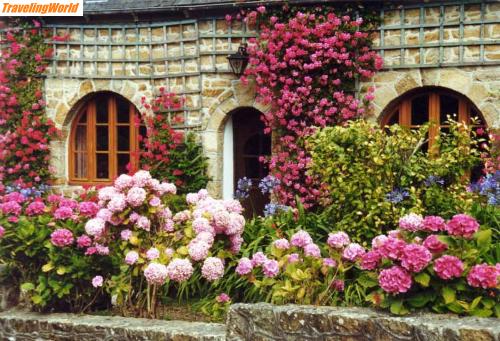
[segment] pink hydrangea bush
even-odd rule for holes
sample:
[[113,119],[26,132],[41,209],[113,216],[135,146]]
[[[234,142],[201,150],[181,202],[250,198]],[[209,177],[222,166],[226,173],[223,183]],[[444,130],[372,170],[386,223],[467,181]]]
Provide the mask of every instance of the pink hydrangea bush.
[[[94,218],[87,221],[85,229],[94,242],[109,248],[110,255],[119,259],[125,266],[121,268],[121,274],[107,280],[107,288],[118,304],[151,302],[145,309],[145,316],[155,317],[156,311],[156,296],[166,292],[171,285],[187,283],[196,273],[208,282],[218,281],[225,273],[225,257],[235,254],[240,250],[245,222],[239,202],[232,200],[220,200],[210,197],[207,191],[203,189],[195,193],[189,193],[186,197],[186,209],[176,212],[172,204],[177,190],[175,185],[154,179],[148,171],[141,170],[132,175],[121,174],[115,181],[113,185],[101,188],[97,193],[99,208]],[[148,290],[146,285],[139,290],[140,284],[143,278],[152,289]],[[144,296],[149,296],[149,300],[144,300]]]

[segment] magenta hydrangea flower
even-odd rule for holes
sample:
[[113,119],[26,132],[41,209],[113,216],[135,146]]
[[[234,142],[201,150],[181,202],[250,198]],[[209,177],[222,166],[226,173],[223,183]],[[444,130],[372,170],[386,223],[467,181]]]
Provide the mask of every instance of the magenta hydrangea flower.
[[62,228],[64,229],[58,229],[51,233],[51,243],[56,246],[59,247],[63,247],[72,245],[74,241],[74,238],[72,232],[67,229]]
[[263,274],[267,277],[271,278],[276,276],[279,272],[279,264],[276,260],[272,260],[268,259],[263,263],[262,268]]
[[459,277],[462,275],[464,269],[464,265],[462,261],[457,257],[448,255],[444,255],[434,261],[434,270],[439,277],[446,280]]
[[131,230],[127,229],[121,231],[120,236],[122,240],[127,241],[131,238],[133,234]]
[[360,244],[354,243],[350,243],[344,250],[342,254],[342,257],[350,261],[355,261],[360,258],[364,255],[366,251],[365,250]]
[[231,301],[231,300],[230,296],[225,293],[221,293],[220,295],[216,296],[215,300],[219,303],[226,303]]
[[253,265],[252,261],[248,258],[246,257],[244,257],[240,259],[237,266],[235,270],[236,273],[240,275],[245,275],[249,273],[253,270]]
[[436,253],[440,253],[446,250],[447,250],[448,246],[447,244],[439,240],[438,236],[436,235],[430,235],[423,241],[423,246],[430,250],[431,252]]
[[288,263],[292,264],[293,263],[298,262],[300,261],[300,257],[299,254],[295,253],[291,253],[293,254],[288,255],[287,259]]
[[321,258],[321,253],[320,249],[317,244],[312,243],[307,245],[304,248],[304,255],[316,258]]
[[102,287],[103,283],[103,277],[98,275],[99,276],[95,276],[92,280],[92,284],[94,288]]
[[146,199],[146,195],[147,195],[146,191],[142,188],[138,187],[132,187],[128,192],[126,196],[126,200],[131,206],[136,207],[141,206],[144,202]]
[[201,269],[202,276],[209,281],[214,281],[219,279],[223,276],[224,272],[224,265],[221,259],[216,257],[208,257],[204,262]]
[[178,258],[174,259],[168,264],[167,269],[168,277],[172,280],[177,282],[181,282],[186,280],[190,278],[193,273],[193,268],[191,262],[187,259],[183,259]]
[[79,204],[79,208],[80,214],[81,214],[87,217],[94,217],[97,213],[99,211],[99,207],[96,203],[89,201],[84,201]]
[[498,278],[500,274],[497,269],[496,266],[490,265],[484,263],[482,264],[478,264],[472,267],[470,271],[467,276],[467,281],[469,285],[473,287],[486,289],[491,288],[496,288],[498,285]]
[[432,259],[432,254],[428,249],[423,246],[416,244],[407,244],[403,249],[401,257],[401,264],[403,268],[412,272],[419,272],[425,268],[429,264]]
[[344,280],[339,279],[335,279],[332,286],[333,289],[340,292],[344,291],[345,287],[345,283]]
[[5,233],[5,229],[4,227],[0,225],[0,238],[4,238],[3,237]]
[[301,230],[292,235],[290,242],[293,246],[300,247],[304,247],[309,244],[313,242],[311,237],[308,232],[304,231],[305,230]]
[[6,215],[12,214],[17,216],[18,215],[21,213],[22,207],[15,201],[9,201],[2,204],[0,204],[0,208],[3,214]]
[[145,268],[144,273],[144,275],[148,283],[156,285],[160,285],[164,284],[168,274],[168,270],[166,266],[162,264],[156,263],[151,263]]
[[67,219],[72,217],[74,213],[72,208],[65,206],[59,208],[54,211],[53,215],[55,219],[62,220]]
[[329,267],[333,267],[332,268],[337,266],[337,262],[334,260],[330,258],[324,258],[323,261],[323,266]]
[[36,215],[38,215],[43,214],[46,208],[45,204],[41,201],[34,201],[27,206],[25,211],[27,215],[31,216]]
[[82,235],[78,237],[76,241],[77,243],[77,247],[80,248],[84,248],[89,247],[92,243],[92,241],[90,237],[86,235]]
[[444,231],[446,228],[446,224],[443,218],[442,218],[438,216],[426,216],[423,220],[422,229],[429,232],[433,232]]
[[412,279],[410,274],[406,270],[399,266],[392,266],[391,268],[385,269],[380,272],[378,279],[379,284],[382,289],[387,292],[395,294],[408,292],[412,285]]
[[391,237],[388,237],[382,245],[378,248],[378,252],[385,258],[396,260],[400,258],[402,254],[403,250],[406,245],[406,244],[403,240]]
[[278,249],[283,250],[289,249],[290,245],[290,244],[287,239],[283,238],[282,239],[278,239],[273,242],[273,246]]
[[150,248],[146,253],[146,257],[148,260],[152,260],[156,259],[160,257],[160,251],[156,248],[152,247],[154,248]]
[[469,239],[473,236],[473,234],[477,232],[480,226],[478,222],[472,217],[468,215],[464,214],[458,214],[454,216],[448,222],[446,226],[446,230],[450,235],[459,236]]
[[135,251],[129,251],[125,256],[125,263],[129,265],[132,265],[136,263],[139,258],[139,254]]
[[372,249],[376,250],[377,249],[380,247],[387,241],[388,237],[385,235],[378,235],[372,239],[372,244],[371,242],[372,248]]
[[253,267],[261,266],[267,259],[267,257],[264,253],[259,251],[260,252],[255,253],[252,258],[252,263]]
[[350,242],[349,235],[348,237],[347,233],[340,231],[342,232],[331,233],[328,235],[327,244],[331,247],[339,249],[345,247],[343,246],[347,246]]
[[375,250],[371,250],[363,255],[361,258],[361,263],[360,265],[361,269],[366,270],[372,270],[376,269],[379,265],[382,258],[381,254],[377,251]]
[[87,221],[85,228],[86,233],[91,236],[100,236],[103,232],[105,228],[105,224],[106,224],[104,220],[100,218],[95,218]]
[[399,227],[404,230],[410,231],[411,232],[415,232],[421,230],[423,227],[423,218],[421,215],[414,213],[409,213],[399,219]]

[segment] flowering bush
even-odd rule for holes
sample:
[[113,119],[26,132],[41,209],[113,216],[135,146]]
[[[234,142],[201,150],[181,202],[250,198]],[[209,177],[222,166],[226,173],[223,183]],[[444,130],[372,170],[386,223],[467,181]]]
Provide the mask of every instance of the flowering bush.
[[[336,229],[348,232],[352,239],[366,244],[375,236],[397,224],[400,217],[411,209],[431,215],[438,215],[449,218],[459,210],[469,210],[475,194],[467,192],[463,177],[479,160],[479,154],[473,142],[471,128],[460,124],[452,123],[449,135],[443,135],[438,139],[440,154],[431,156],[421,148],[426,142],[426,126],[417,131],[412,131],[396,125],[389,127],[389,134],[373,123],[357,121],[342,127],[325,128],[308,140],[308,147],[313,158],[310,169],[310,175],[323,179],[320,200],[324,212]],[[407,228],[411,230],[412,226],[419,223],[409,216],[407,222]]]
[[161,183],[155,179],[146,171],[139,171],[132,176],[122,175],[116,179],[113,186],[101,188],[98,192],[100,210],[96,213],[96,218],[89,220],[84,229],[101,245],[106,245],[110,254],[124,264],[120,268],[120,273],[105,280],[105,285],[118,305],[126,309],[139,309],[138,314],[144,314],[146,310],[148,316],[156,316],[156,306],[158,297],[165,295],[169,287],[178,289],[197,272],[208,282],[216,281],[224,275],[224,258],[239,251],[242,241],[241,235],[244,228],[245,220],[241,214],[242,208],[239,202],[212,199],[205,190],[188,194],[185,199],[190,208],[176,213],[171,211],[169,204],[176,191],[176,186],[169,183]]
[[43,80],[38,77],[45,69],[52,54],[52,50],[43,42],[47,35],[42,29],[38,20],[30,23],[13,20],[6,29],[5,40],[0,42],[2,46],[0,53],[0,193],[4,192],[5,185],[23,188],[37,188],[49,180],[51,176],[48,163],[49,159],[49,145],[51,138],[55,136],[57,132],[52,122],[45,117],[42,87]]
[[[275,153],[267,160],[271,174],[281,180],[277,193],[280,203],[293,206],[297,196],[306,207],[316,204],[320,184],[305,172],[310,160],[310,155],[304,148],[304,138],[314,132],[314,127],[322,127],[343,122],[364,115],[366,105],[373,97],[371,87],[362,101],[354,97],[355,79],[372,77],[376,71],[382,67],[382,59],[371,47],[371,41],[367,29],[370,25],[361,18],[348,15],[338,16],[329,8],[310,7],[302,11],[292,10],[286,6],[273,13],[262,6],[256,10],[247,13],[245,19],[249,24],[258,23],[260,35],[255,39],[250,39],[248,49],[249,57],[249,66],[241,79],[244,84],[249,76],[255,80],[257,91],[257,100],[265,104],[270,104],[271,109],[263,115],[266,133],[273,131],[278,134],[279,141],[276,145]],[[233,19],[229,16],[228,23]]]
[[[101,291],[95,291],[90,285],[95,273],[112,272],[116,270],[109,259],[102,256],[104,250],[84,232],[85,221],[95,216],[98,206],[91,193],[75,200],[56,195],[50,195],[45,198],[29,196],[30,192],[12,192],[0,197],[0,224],[2,233],[0,239],[0,261],[8,266],[12,284],[20,285],[25,297],[30,299],[37,309],[81,312],[97,306],[105,307],[108,301]],[[86,252],[91,249],[99,250],[99,252]]]
[[[140,153],[141,168],[149,170],[153,177],[174,183],[178,188],[179,192],[184,194],[197,191],[206,187],[209,178],[207,174],[207,159],[203,154],[203,149],[200,143],[196,139],[195,135],[191,133],[186,136],[180,131],[173,129],[171,123],[178,124],[183,123],[182,108],[184,104],[184,99],[173,93],[166,92],[164,88],[159,88],[159,94],[150,103],[143,96],[142,104],[147,113],[142,113],[142,119],[146,127],[146,136],[140,136],[140,140],[145,149]],[[140,125],[141,119],[137,116],[135,124]]]
[[456,214],[446,222],[440,217],[428,216],[424,218],[412,213],[400,218],[399,229],[392,231],[387,235],[380,235],[373,239],[372,249],[361,257],[360,268],[369,272],[368,277],[377,281],[380,288],[368,296],[373,305],[389,309],[393,314],[404,314],[411,310],[428,307],[437,312],[450,312],[480,316],[500,315],[500,309],[497,299],[500,274],[499,263],[489,265],[486,260],[495,262],[495,257],[489,257],[495,252],[491,240],[492,230],[482,229],[474,218],[465,214]]

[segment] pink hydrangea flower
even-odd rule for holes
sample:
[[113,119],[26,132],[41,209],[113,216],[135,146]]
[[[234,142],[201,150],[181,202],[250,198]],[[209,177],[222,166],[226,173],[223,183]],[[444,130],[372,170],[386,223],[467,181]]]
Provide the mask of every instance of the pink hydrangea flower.
[[411,287],[412,283],[412,279],[410,274],[404,269],[398,266],[392,266],[391,268],[385,269],[380,272],[378,279],[379,284],[382,289],[387,292],[395,294],[407,292]]
[[132,187],[128,192],[126,196],[126,200],[131,206],[136,207],[141,206],[144,202],[146,198],[147,193],[146,192],[143,188],[137,187]]
[[209,221],[205,218],[195,218],[192,223],[192,226],[196,234],[198,234],[202,232],[209,232],[213,234],[215,234],[214,228],[211,226]]
[[337,291],[341,292],[344,291],[345,287],[345,283],[344,281],[340,279],[336,279],[333,283],[332,288]]
[[4,238],[3,237],[5,233],[5,229],[4,227],[0,225],[0,238]]
[[415,232],[421,230],[423,227],[423,218],[421,215],[413,213],[409,213],[399,219],[399,227],[404,230],[410,231],[411,232]]
[[287,259],[288,263],[292,264],[293,263],[298,262],[300,261],[300,257],[299,254],[295,253],[291,253],[293,254],[288,255]]
[[198,194],[196,193],[188,193],[186,196],[186,202],[191,205],[192,205],[196,204],[199,200]]
[[146,253],[146,257],[148,260],[152,260],[156,259],[160,257],[160,251],[156,248],[152,247],[154,248],[150,248]]
[[176,187],[175,185],[170,183],[162,182],[159,186],[155,188],[159,195],[170,194],[176,194]]
[[144,170],[139,170],[131,177],[133,177],[134,185],[139,187],[143,187],[147,185],[152,178],[150,173],[148,171]]
[[72,245],[74,241],[74,238],[72,232],[67,229],[58,229],[51,233],[51,243],[56,246],[59,247],[63,247]]
[[469,285],[473,287],[486,289],[491,288],[496,288],[498,285],[498,278],[500,274],[495,266],[491,265],[485,264],[478,264],[472,267],[470,271],[467,276],[467,281]]
[[436,235],[430,235],[423,241],[423,246],[430,250],[431,252],[436,253],[440,253],[446,250],[447,250],[448,246],[447,244],[439,240],[438,236]]
[[168,270],[166,266],[162,264],[156,263],[151,263],[145,268],[144,273],[144,275],[148,283],[156,285],[160,285],[164,284],[168,274]]
[[301,230],[292,235],[290,242],[293,246],[300,247],[304,247],[309,244],[313,242],[311,237],[308,232]]
[[379,265],[382,257],[378,251],[374,250],[373,250],[364,254],[361,258],[361,263],[360,265],[361,269],[366,270],[372,270],[376,269]]
[[93,218],[95,219],[91,219],[86,223],[85,228],[86,233],[91,236],[100,236],[103,232],[105,228],[105,224],[106,224],[104,220],[100,218]]
[[138,218],[135,225],[140,228],[144,230],[149,231],[150,230],[151,222],[147,217],[143,216],[142,216]]
[[169,219],[165,220],[162,226],[162,229],[166,232],[173,232],[175,229],[175,224],[173,220]]
[[174,255],[175,251],[171,248],[166,248],[165,251],[165,255],[166,253],[167,257],[170,257]]
[[64,206],[55,210],[53,215],[55,219],[62,220],[67,219],[72,217],[74,213],[72,208],[65,206]]
[[208,257],[204,262],[201,269],[202,276],[209,281],[214,281],[219,279],[223,276],[224,272],[224,265],[221,259],[216,257]]
[[273,246],[277,248],[278,249],[284,250],[289,249],[290,245],[287,239],[281,238],[283,239],[278,239],[273,242]]
[[175,214],[173,218],[174,222],[182,223],[190,219],[191,217],[191,212],[188,210],[183,210],[185,211],[181,211]]
[[249,273],[253,270],[253,265],[252,261],[248,258],[246,257],[244,257],[240,259],[237,266],[235,270],[236,273],[240,275],[245,275]]
[[122,212],[127,206],[127,202],[125,196],[122,194],[117,194],[109,201],[107,207],[111,212],[116,213]]
[[136,263],[139,258],[139,254],[135,251],[128,251],[125,257],[125,263],[129,265],[132,265]]
[[444,219],[438,216],[426,216],[423,221],[423,227],[422,229],[426,231],[433,232],[444,231],[446,227],[446,223],[445,223]]
[[97,212],[96,217],[97,218],[101,219],[106,222],[111,220],[113,213],[109,210],[105,208],[102,208]]
[[99,207],[96,203],[89,201],[84,201],[79,204],[79,208],[80,214],[81,214],[87,217],[94,217],[97,213],[99,211]]
[[98,199],[101,201],[107,201],[119,193],[114,187],[111,186],[107,186],[100,189],[99,188],[98,195]]
[[231,301],[231,300],[230,296],[225,293],[223,293],[217,296],[216,296],[215,300],[219,303],[226,303]]
[[230,199],[232,200],[225,200],[224,202],[224,206],[229,212],[234,213],[241,214],[243,210],[243,208],[238,200],[234,200]]
[[31,216],[36,215],[40,215],[40,214],[44,213],[46,207],[44,203],[40,201],[34,201],[27,206],[25,211],[27,215]]
[[200,261],[206,258],[207,258],[210,249],[210,245],[205,241],[198,241],[194,240],[189,243],[188,248],[188,252],[190,257],[195,261]]
[[389,259],[396,260],[400,258],[402,254],[403,250],[406,245],[406,244],[403,240],[391,237],[388,237],[386,241],[378,248],[379,253],[384,257]]
[[271,278],[276,276],[279,272],[279,265],[277,261],[276,260],[272,260],[268,259],[263,263],[262,268],[263,274],[267,277]]
[[100,255],[108,255],[109,253],[109,247],[104,245],[98,244],[95,245],[96,252]]
[[168,277],[172,280],[177,282],[181,282],[186,280],[190,278],[193,273],[193,268],[191,262],[187,259],[183,259],[178,258],[174,259],[168,264],[167,269]]
[[401,257],[401,265],[407,270],[414,272],[419,272],[425,268],[429,264],[432,259],[432,254],[428,249],[423,246],[416,244],[407,244],[403,249]]
[[245,222],[245,220],[243,216],[239,214],[233,213],[229,213],[229,223],[226,228],[225,233],[228,235],[239,235],[243,233]]
[[331,247],[339,249],[345,247],[343,246],[347,246],[350,242],[349,236],[344,232],[338,232],[334,233],[331,233],[328,235],[327,244]]
[[324,258],[323,261],[323,266],[329,267],[333,267],[332,268],[337,266],[337,262],[334,260],[330,258]]
[[90,237],[86,235],[82,235],[78,237],[76,241],[77,243],[77,247],[80,248],[85,248],[89,247],[92,243],[92,241]]
[[149,205],[153,207],[158,207],[161,203],[161,202],[160,198],[159,198],[155,196],[153,197],[149,200]]
[[446,280],[459,277],[462,275],[464,269],[464,265],[462,261],[457,257],[448,255],[444,255],[434,261],[434,270],[439,277]]
[[132,237],[132,231],[128,229],[126,229],[121,231],[120,236],[122,240],[127,241]]
[[211,246],[213,245],[215,238],[214,240],[214,235],[208,232],[202,232],[198,234],[194,240],[199,241],[203,241],[210,245]]
[[103,277],[101,276],[95,276],[92,280],[92,284],[94,288],[102,287],[103,283]]
[[233,254],[235,254],[239,252],[241,248],[241,246],[244,240],[243,239],[240,235],[231,235],[229,238],[231,243],[230,250]]
[[264,253],[259,251],[260,252],[255,253],[252,258],[252,263],[253,267],[261,266],[267,259],[267,257]]
[[114,185],[118,190],[122,191],[127,189],[133,186],[134,184],[134,182],[133,177],[127,174],[122,174],[115,180]]
[[372,239],[372,244],[371,242],[372,248],[372,249],[376,249],[375,250],[382,246],[387,240],[389,238],[385,235],[378,235]]
[[129,216],[129,221],[134,223],[135,222],[142,216],[136,212],[132,212]]
[[446,230],[450,235],[459,236],[469,239],[473,236],[473,234],[477,232],[479,228],[479,223],[472,217],[468,215],[464,214],[458,214],[454,216],[449,220],[446,226]]
[[304,255],[316,258],[320,258],[321,257],[321,253],[320,249],[317,244],[312,243],[307,245],[304,248]]
[[355,261],[360,258],[364,255],[366,251],[365,250],[360,244],[354,243],[350,243],[344,250],[342,254],[342,257],[350,261]]

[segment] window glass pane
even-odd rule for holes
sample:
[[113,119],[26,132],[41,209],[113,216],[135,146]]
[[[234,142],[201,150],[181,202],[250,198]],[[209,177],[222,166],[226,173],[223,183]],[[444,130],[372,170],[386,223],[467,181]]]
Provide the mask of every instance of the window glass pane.
[[257,134],[252,136],[246,141],[244,148],[244,154],[249,155],[258,155],[259,150],[259,146],[261,142],[260,139],[261,139],[260,135]]
[[399,109],[392,114],[387,122],[388,125],[392,125],[400,123],[399,122]]
[[246,157],[245,160],[245,176],[252,179],[260,179],[260,177],[262,170],[261,171],[262,164],[259,162],[258,157]]
[[124,99],[120,97],[116,97],[117,115],[117,119],[118,123],[129,123],[130,119],[129,111],[130,107],[130,106],[129,102]]
[[129,164],[130,160],[130,155],[128,154],[118,154],[117,157],[117,165],[118,175],[121,174],[128,173],[127,166]]
[[75,157],[74,162],[74,176],[77,178],[85,178],[87,175],[87,153],[75,153],[74,156]]
[[475,119],[473,121],[475,125],[484,125],[484,121],[482,120],[481,116],[477,110],[471,107],[473,106],[471,104],[470,117],[471,119]]
[[411,103],[411,125],[421,125],[427,123],[429,119],[429,115],[428,111],[429,105],[429,95],[422,95],[424,96],[419,96],[413,99]]
[[97,126],[96,129],[96,150],[99,151],[107,151],[108,149],[108,142],[109,138],[108,137],[108,127],[106,126]]
[[130,127],[128,126],[117,126],[117,135],[118,141],[117,146],[118,144],[118,151],[128,151],[130,147]]
[[99,123],[107,123],[108,121],[108,98],[104,96],[100,96],[95,99],[96,110],[96,122]]
[[270,155],[271,153],[271,136],[269,135],[263,135],[262,138],[261,150],[260,155]]
[[75,150],[81,151],[85,151],[87,146],[87,128],[88,127],[84,126],[77,125],[76,129],[75,140]]
[[143,140],[147,137],[147,130],[146,126],[142,125],[139,128],[139,136],[140,134],[139,143],[139,148],[140,150],[144,150],[144,144]]
[[109,169],[108,154],[96,154],[96,177],[99,179],[105,179],[109,178]]
[[440,98],[440,124],[446,124],[444,123],[448,121],[448,117],[449,115],[452,119],[457,120],[458,118],[458,112],[459,100],[454,97],[445,95],[441,95]]
[[80,117],[78,121],[78,123],[86,123],[87,121],[87,113],[85,113],[87,112],[83,113]]

